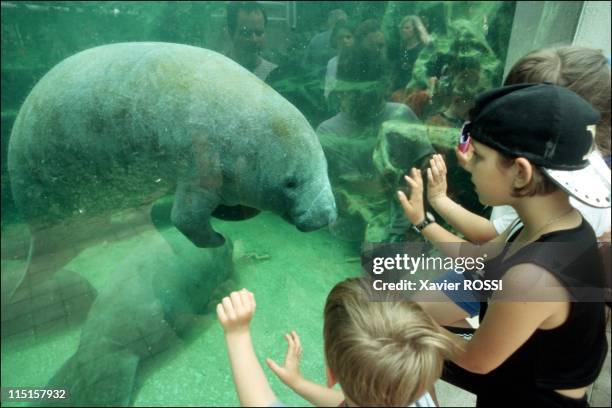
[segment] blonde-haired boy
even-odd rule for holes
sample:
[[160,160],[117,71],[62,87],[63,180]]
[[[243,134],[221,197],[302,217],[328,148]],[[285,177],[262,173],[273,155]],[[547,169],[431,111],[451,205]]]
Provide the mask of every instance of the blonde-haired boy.
[[[285,335],[288,345],[287,353],[284,364],[280,366],[270,359],[265,360],[274,373],[295,392],[316,406],[436,406],[428,392],[441,374],[444,360],[452,354],[455,346],[452,341],[442,334],[440,327],[415,302],[401,301],[374,301],[373,289],[369,281],[359,278],[351,278],[337,284],[328,295],[324,311],[324,345],[327,368],[327,387],[308,381],[300,375],[299,366],[302,349],[298,335],[294,332]],[[282,406],[272,391],[254,352],[249,331],[249,323],[255,311],[255,301],[252,293],[245,289],[227,296],[217,307],[218,318],[224,329],[235,385],[242,406]],[[341,389],[331,389],[337,382]]]

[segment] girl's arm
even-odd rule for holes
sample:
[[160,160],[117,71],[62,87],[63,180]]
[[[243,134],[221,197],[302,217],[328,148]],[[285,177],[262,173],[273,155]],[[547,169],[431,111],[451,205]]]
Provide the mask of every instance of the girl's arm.
[[[445,330],[445,334],[463,350],[455,355],[452,361],[459,366],[473,373],[486,374],[498,367],[524,344],[539,327],[554,328],[563,323],[569,310],[569,297],[567,292],[550,272],[532,264],[522,264],[511,268],[506,274],[503,280],[503,295],[496,294],[490,302],[485,317],[469,342],[458,336]],[[567,301],[542,301],[544,293],[550,299],[567,299]]]

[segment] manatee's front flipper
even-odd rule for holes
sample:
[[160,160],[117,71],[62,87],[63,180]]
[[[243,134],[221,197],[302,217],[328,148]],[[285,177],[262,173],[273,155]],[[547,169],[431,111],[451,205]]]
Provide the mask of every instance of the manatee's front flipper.
[[79,351],[68,360],[50,381],[47,388],[52,389],[67,389],[67,399],[47,400],[45,406],[129,406],[132,397],[139,360],[137,355],[125,349],[116,351],[107,351],[93,350],[89,352],[83,352]]
[[222,245],[225,241],[224,237],[220,234],[213,230],[210,220],[211,213],[217,206],[220,202],[219,197],[213,192],[208,191],[200,187],[185,183],[179,183],[171,213],[171,219],[176,228],[198,247],[202,248],[209,247],[217,247]]

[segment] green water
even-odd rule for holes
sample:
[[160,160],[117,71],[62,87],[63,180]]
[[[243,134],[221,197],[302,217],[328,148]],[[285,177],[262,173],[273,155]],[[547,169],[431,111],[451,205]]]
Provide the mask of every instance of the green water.
[[[283,334],[296,329],[302,340],[304,355],[301,369],[306,377],[321,383],[325,382],[325,370],[322,343],[322,311],[327,293],[339,280],[360,274],[359,264],[345,258],[355,255],[352,246],[334,239],[324,230],[311,233],[301,233],[275,215],[265,213],[241,223],[217,222],[216,227],[226,235],[234,237],[235,277],[228,288],[232,289],[247,288],[256,295],[257,311],[252,324],[252,334],[258,356],[262,362],[267,356],[281,363],[287,346]],[[141,384],[135,402],[136,406],[161,405],[210,405],[233,406],[238,404],[233,385],[221,328],[213,312],[200,317],[194,325],[187,340],[172,350],[146,361],[138,380]],[[77,349],[80,331],[78,327],[51,336],[21,335],[12,336],[2,342],[2,355],[1,378],[3,387],[43,385]],[[156,232],[146,231],[123,240],[96,245],[86,250],[65,268],[81,272],[98,290],[103,289],[106,279],[118,262],[143,241],[150,239]],[[291,392],[265,367],[266,372],[276,394],[290,405],[307,405],[304,401]],[[3,261],[3,268],[23,266],[23,262],[12,261],[9,265]],[[266,259],[258,260],[248,254],[256,254]]]

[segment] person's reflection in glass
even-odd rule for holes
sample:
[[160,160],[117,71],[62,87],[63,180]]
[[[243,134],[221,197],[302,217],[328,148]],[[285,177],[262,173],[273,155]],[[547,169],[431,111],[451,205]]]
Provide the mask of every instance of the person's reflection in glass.
[[377,206],[380,202],[389,203],[375,168],[372,157],[377,142],[379,129],[384,121],[395,119],[413,123],[419,121],[413,112],[405,105],[385,101],[385,93],[388,88],[388,79],[386,63],[379,48],[375,46],[378,42],[377,33],[373,31],[368,48],[354,47],[346,50],[339,56],[338,71],[338,79],[335,89],[340,102],[340,113],[320,124],[317,131],[328,162],[328,172],[337,202],[339,215],[336,223],[331,226],[332,233],[350,241],[361,241],[368,221],[379,210]]
[[432,42],[431,38],[419,17],[414,15],[408,15],[403,18],[398,26],[400,45],[399,54],[394,57],[393,76],[391,90],[402,90],[409,82],[411,78],[414,65],[419,55],[424,48]]
[[[445,127],[455,127],[460,128],[467,117],[468,112],[472,105],[474,96],[486,88],[482,83],[480,63],[476,57],[459,57],[453,61],[446,78],[451,82],[446,86],[443,85],[444,80],[438,82],[438,92],[433,96],[442,100],[446,100],[439,112],[427,119],[426,124]],[[447,88],[449,92],[442,91],[443,88]]]
[[227,17],[228,31],[232,41],[232,48],[228,56],[248,70],[264,81],[273,70],[277,68],[276,64],[266,60],[260,56],[265,44],[265,31],[267,24],[267,16],[264,9],[260,3],[254,2],[229,2],[227,8]]
[[335,86],[337,78],[337,72],[339,55],[345,50],[352,47],[355,41],[353,32],[353,28],[343,21],[339,21],[332,31],[330,42],[333,48],[337,50],[337,55],[330,59],[327,64],[324,89],[324,95],[326,99],[330,96],[331,92]]

